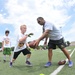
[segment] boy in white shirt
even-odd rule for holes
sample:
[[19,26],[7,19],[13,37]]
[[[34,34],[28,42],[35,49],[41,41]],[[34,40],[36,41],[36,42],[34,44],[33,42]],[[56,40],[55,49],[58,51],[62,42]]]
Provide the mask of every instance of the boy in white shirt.
[[28,35],[25,34],[27,27],[26,29],[26,25],[21,25],[20,28],[21,32],[18,36],[16,41],[16,45],[14,51],[13,58],[10,62],[10,67],[11,67],[13,63],[21,52],[24,54],[22,55],[27,55],[26,62],[26,63],[28,66],[32,66],[32,65],[29,60],[31,55],[31,52],[27,49],[27,45],[29,44],[26,44],[26,40],[28,36]]
[[11,58],[11,44],[9,34],[10,33],[9,30],[6,30],[5,32],[5,36],[3,37],[2,46],[3,53],[4,57],[4,60],[2,61],[6,62],[6,55],[9,55]]

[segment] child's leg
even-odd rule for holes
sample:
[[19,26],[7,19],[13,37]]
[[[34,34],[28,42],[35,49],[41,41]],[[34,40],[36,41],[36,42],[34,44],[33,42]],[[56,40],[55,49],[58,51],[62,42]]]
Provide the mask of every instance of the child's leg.
[[31,54],[27,54],[26,61],[30,61]]
[[32,66],[32,64],[30,62],[31,53],[27,48],[23,50],[22,49],[22,53],[25,55],[27,55],[26,60],[26,65],[28,66]]
[[17,59],[11,59],[10,63],[10,67],[12,67],[13,62]]
[[11,48],[8,48],[8,52],[7,52],[9,56],[10,61],[11,59]]
[[11,67],[13,63],[21,52],[21,51],[18,52],[14,52],[12,56],[14,57],[11,58],[10,65]]
[[3,53],[3,61],[6,62],[6,55],[7,53],[6,48],[4,48]]
[[31,56],[31,52],[26,48],[23,50],[22,51],[23,55],[27,55],[26,60],[26,61],[30,61],[29,60]]
[[30,58],[31,54],[27,54],[26,61],[26,65],[28,66],[32,66],[31,61],[30,63]]
[[9,58],[11,61],[11,55],[10,53]]
[[11,59],[10,63],[11,61],[13,63],[16,59],[12,58],[14,59]]
[[6,62],[6,55],[3,55],[3,61]]

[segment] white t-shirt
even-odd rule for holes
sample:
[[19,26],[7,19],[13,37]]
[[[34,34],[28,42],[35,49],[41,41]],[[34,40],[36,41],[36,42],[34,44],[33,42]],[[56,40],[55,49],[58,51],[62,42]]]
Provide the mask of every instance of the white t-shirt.
[[21,51],[22,50],[26,48],[26,41],[24,41],[20,43],[19,40],[25,36],[26,35],[21,33],[19,34],[18,35],[16,41],[16,45],[14,51],[15,52]]
[[63,37],[60,30],[55,26],[51,23],[47,22],[45,22],[44,27],[45,30],[50,30],[49,37],[51,40],[58,40],[62,38]]
[[4,48],[10,48],[11,46],[10,37],[8,36],[4,36],[2,41],[4,41]]

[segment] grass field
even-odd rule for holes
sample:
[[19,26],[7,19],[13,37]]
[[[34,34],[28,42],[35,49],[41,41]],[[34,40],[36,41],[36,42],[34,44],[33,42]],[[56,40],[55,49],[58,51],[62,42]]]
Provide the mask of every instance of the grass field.
[[[58,63],[59,60],[67,59],[66,58],[62,52],[60,51],[62,50],[57,49],[52,51],[54,52],[53,53],[52,66],[48,67],[50,68],[45,68],[44,66],[48,59],[47,56],[47,50],[36,50],[32,51],[31,50],[32,54],[30,61],[32,62],[33,66],[34,67],[27,67],[25,64],[25,62],[26,56],[23,56],[21,53],[20,55],[15,62],[14,61],[13,67],[9,67],[9,56],[7,56],[7,62],[5,63],[3,63],[3,56],[1,51],[0,54],[0,75],[40,75],[42,73],[45,75],[49,75],[55,70],[59,67],[57,63]],[[68,67],[68,63],[66,63],[62,70],[56,75],[75,75],[75,71],[74,73],[75,69],[75,66],[74,66],[71,68]],[[70,54],[73,50],[74,48],[74,46],[70,46],[72,47],[67,47],[67,48],[69,51]],[[74,52],[71,58],[74,63],[75,61],[75,52]]]

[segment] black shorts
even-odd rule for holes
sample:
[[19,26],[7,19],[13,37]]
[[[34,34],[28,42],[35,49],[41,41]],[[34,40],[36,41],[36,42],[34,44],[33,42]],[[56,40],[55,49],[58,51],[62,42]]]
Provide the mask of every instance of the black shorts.
[[13,59],[16,59],[21,52],[23,53],[23,55],[31,54],[31,52],[26,48],[22,50],[17,52],[14,52]]
[[56,49],[56,45],[57,46],[61,49],[65,48],[66,46],[63,38],[59,39],[61,40],[49,40],[48,47],[48,49]]

